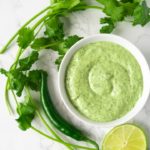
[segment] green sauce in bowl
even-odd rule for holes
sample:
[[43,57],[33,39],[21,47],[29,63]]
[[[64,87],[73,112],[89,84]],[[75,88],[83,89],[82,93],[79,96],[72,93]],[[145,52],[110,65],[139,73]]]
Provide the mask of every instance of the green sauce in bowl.
[[89,44],[83,47],[76,51],[76,52],[71,59],[66,71],[65,84],[66,89],[69,99],[75,108],[83,115],[89,119],[94,121],[103,122],[107,122],[115,120],[125,115],[133,108],[140,97],[141,97],[143,89],[143,78],[140,66],[137,61],[131,53],[123,47],[117,44],[110,42],[100,41],[102,42],[97,42]]

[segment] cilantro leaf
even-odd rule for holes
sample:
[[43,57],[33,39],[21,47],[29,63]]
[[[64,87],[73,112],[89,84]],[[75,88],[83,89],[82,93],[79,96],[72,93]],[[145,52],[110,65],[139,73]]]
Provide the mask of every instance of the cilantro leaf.
[[63,43],[63,47],[68,48],[69,48],[77,42],[83,38],[76,35],[72,35],[74,36],[69,36],[65,39]]
[[19,70],[24,71],[29,70],[31,67],[35,62],[36,61],[38,60],[38,56],[39,56],[38,52],[34,51],[32,51],[32,52],[29,56],[19,60],[19,67],[20,65]]
[[[108,17],[102,18],[100,23],[105,24],[101,29],[100,32],[105,33],[111,33],[116,26],[117,22],[123,21],[127,16],[131,16],[134,18],[133,25],[141,24],[143,26],[150,21],[150,10],[146,4],[146,2],[142,0],[97,0],[97,2],[98,2],[104,6],[103,11]],[[142,5],[141,3],[142,1]]]
[[58,69],[60,65],[63,58],[65,54],[69,49],[71,46],[72,46],[81,39],[82,39],[82,38],[76,35],[72,35],[74,36],[70,36],[65,39],[56,47],[55,51],[59,51],[58,52],[60,56],[56,59],[55,64],[58,65]]
[[133,16],[134,11],[135,9],[139,4],[140,3],[127,2],[125,3],[120,4],[124,7],[125,11],[125,16]]
[[58,53],[61,55],[65,54],[69,48],[81,39],[82,39],[82,38],[76,35],[72,35],[74,36],[69,36],[60,43],[58,47]]
[[112,20],[116,22],[117,21],[122,21],[124,19],[125,15],[125,10],[123,6],[119,4],[119,2],[115,0],[98,0],[96,1],[104,5],[104,7],[103,12],[107,14],[106,15],[110,16]]
[[39,51],[39,50],[46,49],[55,49],[53,50],[58,49],[59,45],[63,39],[59,40],[55,40],[50,38],[44,37],[39,38],[35,39],[32,45],[31,46],[32,48]]
[[101,18],[100,21],[101,24],[105,24],[100,30],[101,33],[110,33],[114,30],[115,26],[114,22],[110,19],[112,18],[104,17],[106,18]]
[[28,84],[27,82],[28,88],[29,86],[32,90],[39,91],[40,90],[41,80],[41,73],[45,71],[42,70],[33,70],[29,72],[28,75]]
[[19,31],[19,35],[17,40],[19,47],[21,47],[23,49],[27,48],[34,39],[34,31],[29,28],[23,28]]
[[8,77],[8,89],[14,90],[16,91],[16,95],[20,97],[22,94],[22,92],[25,86],[29,87],[33,90],[35,91],[39,91],[40,90],[41,78],[41,73],[46,71],[40,70],[35,70],[29,71],[27,75],[24,74],[23,71],[17,70],[19,69],[11,70],[9,72],[3,69],[0,69],[0,73],[1,73]]
[[150,20],[150,7],[149,9],[145,1],[143,1],[142,4],[137,6],[134,11],[133,16],[134,18],[133,25],[135,25],[139,24],[143,26],[149,22]]
[[[32,52],[29,56],[19,60],[18,63],[19,63],[19,67],[15,69],[11,69],[10,71],[7,71],[3,69],[0,69],[0,73],[1,73],[8,77],[8,89],[15,90],[17,96],[21,96],[22,94],[22,92],[25,86],[28,86],[33,88],[30,89],[35,90],[39,89],[39,85],[37,84],[36,83],[36,82],[39,83],[39,78],[37,78],[38,74],[38,70],[36,73],[37,73],[36,77],[34,74],[34,77],[32,72],[29,72],[28,76],[26,75],[24,71],[26,71],[30,70],[31,66],[38,60],[38,57],[39,55],[37,51],[32,51]],[[31,85],[29,86],[29,82]]]
[[35,39],[35,43],[34,41],[32,48],[35,48],[37,50],[41,50],[42,48],[45,49],[45,48],[48,49],[48,48],[53,49],[53,50],[58,52],[60,55],[64,55],[69,48],[74,44],[82,38],[77,36],[78,35],[74,35],[72,36],[68,36],[67,38],[59,40],[53,40],[49,38],[42,37],[42,38]]
[[19,123],[19,128],[23,130],[24,131],[30,128],[31,127],[31,123],[35,116],[35,110],[36,110],[34,106],[31,102],[30,98],[29,97],[25,97],[25,99],[23,103],[19,103],[18,107],[17,108],[17,112],[19,116],[18,119],[15,120]]
[[9,84],[8,89],[14,90],[16,91],[16,95],[19,96],[21,96],[23,90],[25,85],[26,84],[28,80],[26,76],[20,71],[18,69],[14,70],[10,70],[9,72],[3,69],[0,69],[0,73],[1,73],[8,77],[8,82]]
[[65,55],[61,55],[55,60],[55,64],[58,66],[58,70],[59,68],[61,63],[64,56]]
[[35,49],[36,50],[41,50],[43,48],[47,48],[46,45],[47,47],[50,43],[52,41],[48,38],[43,37],[35,39],[31,46],[31,48]]
[[58,16],[55,16],[45,21],[45,25],[46,29],[45,34],[46,35],[50,38],[52,38],[56,40],[61,40],[64,36],[63,23],[61,23]]

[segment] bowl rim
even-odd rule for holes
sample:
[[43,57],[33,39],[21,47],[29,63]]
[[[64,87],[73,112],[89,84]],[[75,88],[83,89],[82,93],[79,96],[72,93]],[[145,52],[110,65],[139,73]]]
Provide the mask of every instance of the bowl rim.
[[[112,34],[96,34],[82,39],[73,45],[68,51],[64,57],[60,66],[58,76],[58,86],[61,99],[70,113],[81,121],[89,124],[104,127],[111,127],[122,124],[130,120],[131,119],[141,111],[148,99],[148,98],[150,91],[150,81],[148,77],[150,77],[150,70],[147,62],[144,56],[137,47],[127,40],[119,36]],[[67,67],[74,53],[82,47],[90,43],[92,43],[98,41],[108,41],[119,44],[120,45],[124,47],[135,57],[141,68],[142,73],[143,77],[143,91],[142,95],[136,103],[132,110],[130,111],[125,115],[118,119],[108,122],[99,122],[93,121],[87,118],[78,111],[73,105],[70,101],[67,95],[67,93],[65,87],[65,75]]]

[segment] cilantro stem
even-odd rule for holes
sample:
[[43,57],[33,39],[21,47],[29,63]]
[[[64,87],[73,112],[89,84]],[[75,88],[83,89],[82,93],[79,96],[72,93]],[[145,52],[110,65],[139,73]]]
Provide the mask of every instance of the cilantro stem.
[[[65,144],[69,146],[69,145],[75,147],[76,148],[88,150],[97,150],[94,148],[89,148],[84,146],[80,146],[75,144],[65,143]],[[62,144],[63,144],[63,143],[62,142]]]
[[38,17],[45,12],[51,8],[53,7],[51,6],[49,6],[47,7],[38,13],[30,19],[17,31],[10,39],[2,49],[1,48],[0,54],[1,54],[7,51],[8,47],[17,36],[20,30],[25,27]]
[[37,36],[43,27],[44,26],[44,22],[39,28],[35,35],[35,38]]
[[16,96],[13,90],[11,90],[13,96],[16,104],[18,107],[19,104],[17,100]]
[[16,68],[18,64],[19,59],[23,51],[21,48],[19,48],[15,61],[12,67],[10,68],[12,69],[16,69]]
[[44,20],[50,16],[50,14],[48,14],[46,15],[39,20],[32,28],[32,30],[35,30],[43,21]]
[[103,7],[95,6],[85,6],[85,8],[90,9],[94,9],[103,10]]
[[76,8],[72,10],[76,10],[87,9],[94,9],[103,10],[103,7],[96,6],[92,6],[88,5],[90,6],[79,6]]
[[62,140],[55,132],[56,131],[53,131],[43,117],[38,110],[37,112],[36,110],[36,113],[40,119],[46,127],[50,132],[51,133],[57,138],[57,139]]
[[31,125],[31,129],[35,131],[41,135],[42,135],[47,138],[49,139],[57,142],[65,145],[68,146],[65,142],[62,142],[58,139],[56,139],[44,133],[36,128],[32,126]]
[[55,0],[50,0],[50,3],[53,4],[57,1]]
[[[16,32],[10,39],[2,49],[1,48],[0,54],[1,54],[7,51],[8,47],[17,36],[20,30],[28,25],[34,20],[42,14],[51,8],[53,7],[51,6],[49,6],[47,7],[35,15],[30,19]],[[81,6],[79,7],[78,7],[74,10],[87,9],[91,8],[98,9],[103,10],[101,9],[104,9],[98,6]],[[44,16],[42,20],[40,19],[41,20],[40,23],[44,20],[47,15],[45,16]],[[33,27],[36,28],[36,27],[37,26]],[[39,26],[39,23],[38,24]]]
[[[48,124],[40,113],[41,112],[36,111],[37,114],[40,119],[46,127],[50,133],[51,133],[59,140],[63,142],[64,142],[66,141],[62,141],[64,140],[62,139],[57,135],[55,131],[51,129],[51,128]],[[69,150],[73,150],[72,149],[70,146],[66,145],[67,146]]]
[[44,136],[47,137],[47,138],[57,142],[58,142],[60,141],[44,133],[36,128],[32,126],[31,125],[31,129]]
[[32,126],[31,127],[32,131],[33,130],[41,135],[42,135],[47,138],[51,140],[55,141],[62,144],[75,147],[76,148],[78,148],[88,150],[97,150],[94,148],[90,148],[86,147],[73,144],[63,142],[52,137],[46,134]]
[[8,89],[8,79],[7,79],[5,87],[5,95],[4,93],[6,106],[7,108],[9,113],[12,113],[13,111],[13,110],[10,103]]
[[[5,89],[5,93],[4,97],[5,95],[5,100],[6,106],[9,112],[9,113],[13,112],[13,111],[10,101],[8,87],[9,84],[8,77],[6,82]],[[17,56],[14,63],[13,64],[10,68],[10,70],[15,69],[17,66],[18,61],[20,56],[21,56],[22,52],[22,49],[19,49],[17,55]]]

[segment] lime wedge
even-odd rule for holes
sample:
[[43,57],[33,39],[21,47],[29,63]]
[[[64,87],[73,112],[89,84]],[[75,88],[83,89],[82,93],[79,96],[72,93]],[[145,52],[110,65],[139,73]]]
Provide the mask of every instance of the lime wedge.
[[108,133],[104,139],[102,146],[102,150],[146,150],[147,148],[146,137],[144,133],[141,129],[134,125],[129,124],[125,124],[125,125],[118,126],[114,128]]

